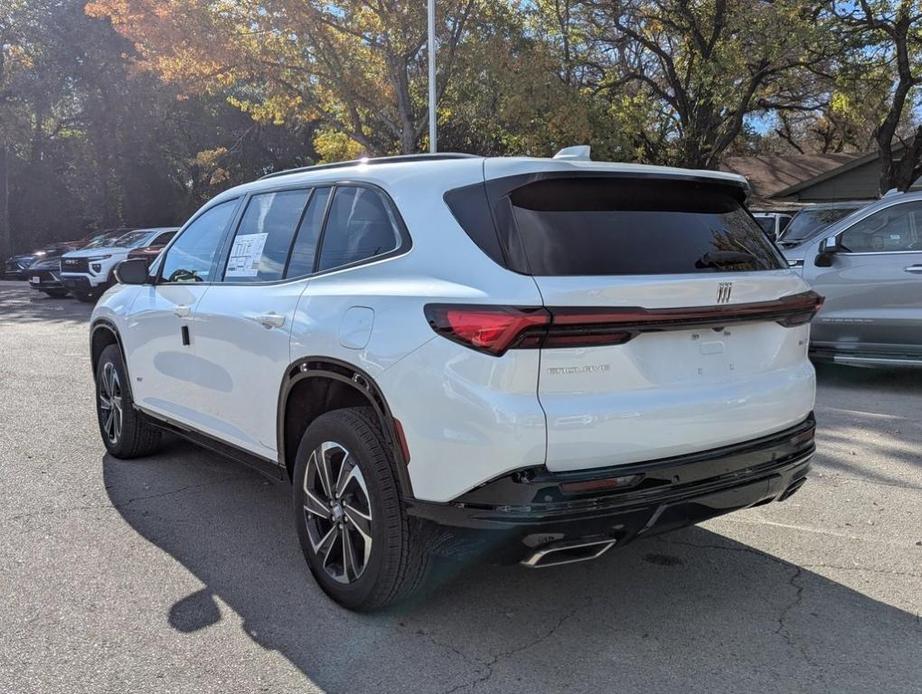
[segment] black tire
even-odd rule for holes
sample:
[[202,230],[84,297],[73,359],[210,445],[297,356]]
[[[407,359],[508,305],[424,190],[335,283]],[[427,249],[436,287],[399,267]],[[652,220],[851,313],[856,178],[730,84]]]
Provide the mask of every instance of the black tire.
[[[318,417],[308,428],[302,438],[297,454],[293,480],[294,517],[302,550],[312,573],[321,587],[334,601],[351,610],[370,611],[382,608],[404,599],[423,586],[430,566],[430,556],[414,522],[408,518],[400,500],[391,455],[373,410],[365,407],[335,410]],[[310,536],[336,524],[308,511],[306,505],[305,479],[308,475],[308,463],[313,453],[325,442],[335,443],[348,452],[348,458],[361,472],[368,499],[367,508],[370,512],[371,548],[359,575],[350,578],[342,533],[332,542],[327,558],[341,551],[344,582],[328,573],[337,569],[322,559],[323,543],[316,552]],[[349,543],[355,552],[365,548],[356,524],[348,512],[340,517],[340,532],[353,538]],[[356,495],[347,493],[342,496],[342,507],[347,508]],[[310,486],[318,483],[316,471],[308,481]]]
[[65,289],[44,289],[43,292],[52,298],[63,298],[68,297],[69,291]]
[[74,297],[79,301],[86,303],[95,303],[97,300],[99,295],[97,293],[84,290],[74,290],[73,293]]
[[[127,386],[129,381],[118,345],[113,344],[106,347],[100,356],[96,370],[96,405],[98,422],[101,436],[109,453],[117,458],[128,459],[146,456],[155,452],[160,444],[162,432],[145,418],[143,414],[134,408],[130,390]],[[110,379],[113,372],[115,376],[115,381]]]

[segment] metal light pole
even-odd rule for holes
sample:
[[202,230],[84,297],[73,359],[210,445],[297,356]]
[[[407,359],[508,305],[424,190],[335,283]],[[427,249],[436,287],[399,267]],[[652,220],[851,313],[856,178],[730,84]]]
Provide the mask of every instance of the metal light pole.
[[435,0],[428,0],[428,95],[429,117],[429,133],[430,153],[437,153],[436,94],[436,43],[435,20]]

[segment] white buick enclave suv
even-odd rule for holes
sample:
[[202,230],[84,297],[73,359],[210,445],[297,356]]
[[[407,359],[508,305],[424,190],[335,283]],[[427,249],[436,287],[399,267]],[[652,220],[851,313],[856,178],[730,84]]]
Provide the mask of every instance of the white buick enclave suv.
[[814,372],[807,358],[810,323],[822,301],[786,264],[745,208],[746,180],[724,173],[593,162],[572,151],[554,159],[490,158],[448,154],[366,160],[278,173],[218,195],[188,222],[148,270],[143,261],[124,261],[116,270],[119,283],[102,297],[91,318],[91,346],[100,430],[108,452],[120,459],[152,454],[166,429],[293,482],[293,517],[307,562],[320,586],[343,606],[368,610],[392,603],[420,587],[434,566],[473,554],[540,567],[597,557],[611,547],[749,506],[785,499],[803,484],[814,449]]

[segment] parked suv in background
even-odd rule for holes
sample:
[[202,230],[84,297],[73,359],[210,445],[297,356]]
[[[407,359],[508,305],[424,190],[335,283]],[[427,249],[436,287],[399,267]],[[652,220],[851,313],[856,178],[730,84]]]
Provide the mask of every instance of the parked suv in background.
[[132,249],[151,245],[164,244],[176,231],[175,227],[132,230],[120,235],[114,241],[107,237],[92,242],[83,249],[65,254],[61,260],[61,282],[79,300],[88,302],[95,301],[101,293],[115,282],[112,272],[117,264],[126,258]]
[[28,279],[32,276],[30,271],[34,265],[52,258],[60,257],[63,253],[79,247],[73,242],[61,242],[47,245],[26,254],[21,254],[9,257],[6,261],[4,279],[21,280]]
[[594,558],[612,547],[734,510],[788,497],[803,484],[814,449],[814,371],[807,357],[809,323],[822,300],[785,263],[744,207],[746,181],[732,174],[593,162],[578,151],[553,159],[417,156],[328,165],[276,175],[226,191],[194,216],[148,270],[142,260],[123,262],[116,271],[121,284],[98,302],[90,324],[100,432],[111,455],[124,458],[152,454],[166,428],[293,481],[293,518],[309,568],[327,594],[352,609],[376,609],[418,588],[433,565],[474,550],[536,567]]
[[54,298],[62,298],[68,295],[68,290],[63,286],[60,276],[60,268],[61,258],[64,254],[75,250],[75,245],[79,242],[63,242],[45,248],[41,256],[37,257],[29,267],[28,278],[31,288]]
[[804,245],[803,277],[828,299],[815,325],[811,347],[814,357],[858,366],[922,366],[922,192],[887,196],[824,230],[820,237]]

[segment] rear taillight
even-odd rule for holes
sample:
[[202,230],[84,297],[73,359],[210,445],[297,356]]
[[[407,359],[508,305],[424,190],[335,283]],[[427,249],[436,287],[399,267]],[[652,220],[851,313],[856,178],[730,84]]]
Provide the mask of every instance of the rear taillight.
[[711,327],[718,328],[734,323],[772,321],[787,328],[807,324],[823,304],[823,297],[811,291],[775,300],[743,304],[655,309],[636,307],[598,308],[568,307],[519,307],[448,304],[430,304],[425,307],[426,317],[434,330],[447,338],[471,348],[497,356],[512,348],[547,348],[586,347],[624,344],[641,333]]
[[513,347],[537,347],[546,325],[550,322],[550,315],[545,308],[523,308],[449,304],[445,305],[427,305],[424,310],[429,323],[436,332],[449,339],[482,352],[498,355]]

